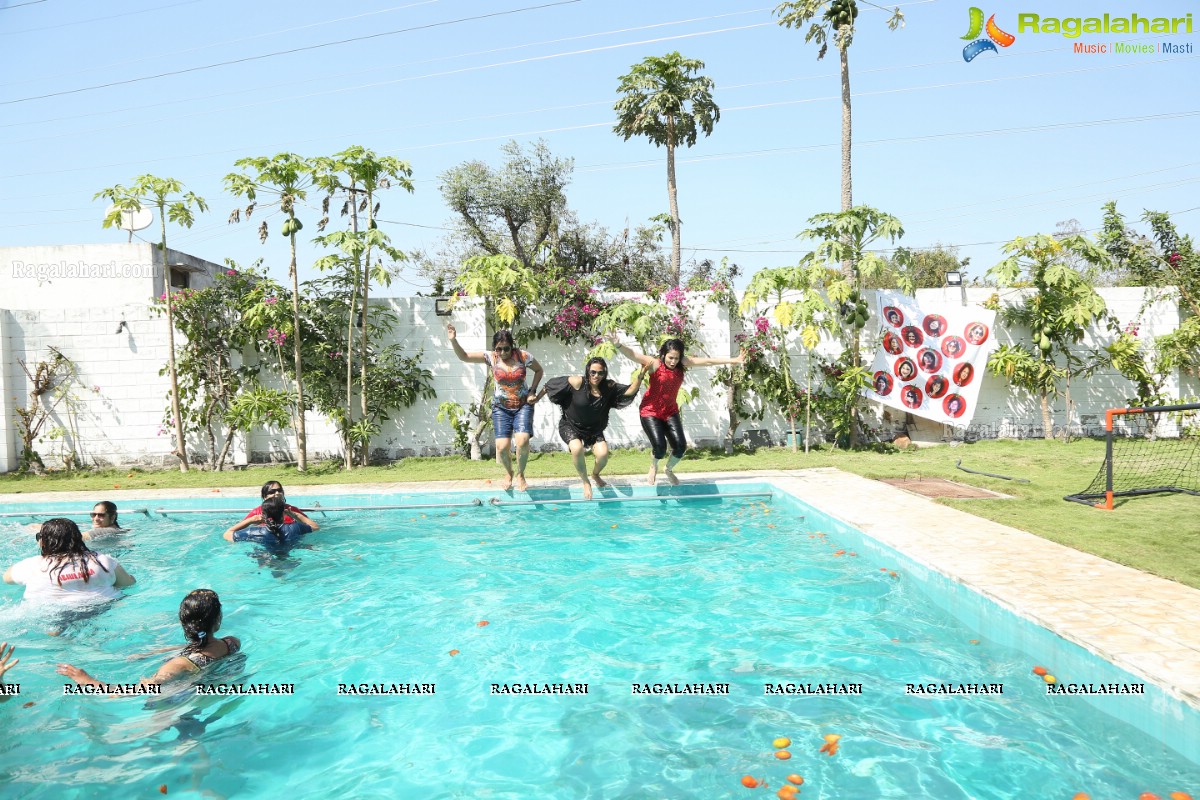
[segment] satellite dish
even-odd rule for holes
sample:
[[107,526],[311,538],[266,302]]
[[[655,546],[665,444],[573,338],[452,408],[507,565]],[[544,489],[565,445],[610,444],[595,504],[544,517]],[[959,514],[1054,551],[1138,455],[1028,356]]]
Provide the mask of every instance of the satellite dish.
[[[121,211],[121,221],[118,227],[129,232],[132,240],[132,232],[144,229],[150,226],[153,220],[153,214],[151,210],[145,208],[141,208],[133,212],[125,211]],[[112,215],[116,209],[116,205],[110,205],[106,208],[105,215],[105,219]]]

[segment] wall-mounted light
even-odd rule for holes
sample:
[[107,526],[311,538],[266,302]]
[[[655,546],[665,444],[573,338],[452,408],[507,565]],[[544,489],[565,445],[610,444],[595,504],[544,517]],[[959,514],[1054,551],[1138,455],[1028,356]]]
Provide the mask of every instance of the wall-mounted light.
[[435,314],[438,316],[451,316],[450,298],[444,297],[439,297],[435,299]]
[[965,279],[965,273],[960,270],[948,271],[945,275],[946,287],[959,287],[960,291],[961,302],[963,306],[967,306],[967,299]]

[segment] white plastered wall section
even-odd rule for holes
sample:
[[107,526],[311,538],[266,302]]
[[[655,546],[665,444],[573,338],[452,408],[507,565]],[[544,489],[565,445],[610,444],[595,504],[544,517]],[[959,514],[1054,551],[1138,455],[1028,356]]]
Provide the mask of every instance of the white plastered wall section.
[[[0,310],[1,390],[0,469],[14,469],[20,451],[15,408],[27,402],[29,386],[18,360],[33,364],[48,357],[50,346],[58,348],[76,364],[78,410],[73,421],[59,409],[46,425],[75,431],[70,440],[85,464],[175,466],[170,432],[160,433],[168,402],[166,376],[159,374],[167,360],[166,320],[148,304],[147,287],[142,287],[138,302],[117,303],[98,295],[86,303],[68,302],[49,308]],[[373,455],[382,458],[443,454],[454,447],[450,425],[436,420],[438,405],[453,400],[466,409],[479,398],[486,374],[484,365],[459,363],[445,336],[446,321],[453,320],[463,347],[470,351],[490,350],[492,330],[486,327],[483,307],[476,301],[459,302],[450,318],[436,316],[433,298],[377,298],[371,302],[389,305],[399,320],[391,338],[409,353],[423,352],[421,364],[433,374],[434,399],[421,399],[386,422],[373,445]],[[991,375],[984,375],[978,412],[967,430],[947,431],[933,424],[934,436],[981,438],[1041,436],[1039,403]],[[728,423],[723,389],[710,386],[714,368],[692,370],[684,384],[700,388],[700,397],[682,410],[689,443],[701,445],[722,443]],[[1106,408],[1125,405],[1133,386],[1110,371],[1101,371],[1073,387],[1072,427],[1082,433],[1095,433]],[[581,373],[588,348],[583,342],[567,346],[552,338],[518,344],[529,349],[544,367],[547,377]],[[292,432],[255,431],[246,442],[235,442],[231,462],[294,460],[295,444]],[[707,305],[700,321],[701,352],[710,356],[732,355],[734,330],[725,310]],[[335,429],[317,413],[307,414],[309,458],[340,455],[341,443]],[[616,447],[646,446],[635,406],[613,414],[607,439]],[[533,446],[538,450],[563,450],[557,431],[559,409],[544,401],[536,408]],[[1123,325],[1138,316],[1146,300],[1142,289],[1106,289],[1100,292]],[[1143,338],[1173,331],[1180,321],[1175,305],[1159,302],[1144,309],[1140,333]],[[765,430],[775,443],[783,442],[787,422],[771,411],[762,421],[742,421],[737,436],[749,429]],[[1195,378],[1175,376],[1167,389],[1174,396],[1194,396],[1200,391]],[[917,296],[922,303],[959,302],[958,290],[922,290]],[[619,355],[610,366],[614,376],[628,381],[634,363]],[[797,381],[802,384],[805,359],[793,337],[789,339]],[[48,465],[55,465],[59,444],[46,440],[38,449]],[[893,413],[875,423],[885,430],[899,429],[904,419]],[[986,301],[993,289],[969,289],[970,303]],[[825,339],[818,349],[825,356],[836,355],[836,341]],[[1055,405],[1055,423],[1066,420],[1061,399]],[[1026,333],[1000,330],[1001,342]],[[878,328],[874,317],[866,330]],[[116,333],[122,319],[127,329]]]

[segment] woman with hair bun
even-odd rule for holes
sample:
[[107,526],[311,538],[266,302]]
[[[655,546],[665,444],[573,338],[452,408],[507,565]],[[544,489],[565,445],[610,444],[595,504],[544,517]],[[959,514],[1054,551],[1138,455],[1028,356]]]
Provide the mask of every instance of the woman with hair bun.
[[[279,547],[293,544],[302,536],[319,529],[319,524],[295,507],[287,506],[281,496],[271,495],[266,498],[258,509],[260,513],[247,517],[225,531],[223,535],[227,541],[250,541],[258,544],[271,545]],[[295,519],[284,513],[288,508],[295,515]]]
[[[492,353],[465,351],[457,340],[455,326],[447,325],[447,334],[456,355],[462,362],[486,364],[492,371],[495,387],[491,405],[497,462],[505,469],[506,477],[501,488],[507,492],[515,484],[517,491],[525,491],[528,487],[524,474],[530,450],[529,442],[533,431],[534,405],[544,369],[528,352],[516,348],[512,334],[509,330],[498,330],[493,337]],[[515,446],[517,465],[514,473],[511,450]],[[526,380],[529,371],[533,374],[532,382],[527,385]]]
[[669,444],[671,455],[665,466],[667,481],[673,485],[680,483],[672,470],[682,458],[687,449],[677,398],[686,369],[696,367],[742,364],[744,359],[741,355],[735,358],[688,357],[684,355],[684,342],[677,338],[668,339],[661,345],[657,357],[649,356],[620,343],[615,333],[611,339],[623,354],[650,371],[650,384],[640,403],[640,416],[643,429],[651,444],[652,462],[647,478],[648,485],[655,485],[657,478],[659,461],[665,457]]
[[34,601],[69,602],[95,602],[120,598],[119,589],[132,585],[136,580],[111,556],[91,551],[84,542],[83,535],[75,522],[65,518],[52,518],[43,523],[35,538],[40,547],[40,554],[14,564],[2,575],[5,583],[26,585],[24,599]]
[[[179,618],[187,643],[177,655],[164,663],[153,676],[140,680],[141,685],[160,685],[192,676],[211,664],[240,651],[240,640],[231,636],[216,638],[215,634],[222,624],[222,609],[218,595],[212,589],[196,589],[185,597],[179,606]],[[78,667],[60,663],[55,671],[68,677],[80,685],[103,686],[107,685]]]

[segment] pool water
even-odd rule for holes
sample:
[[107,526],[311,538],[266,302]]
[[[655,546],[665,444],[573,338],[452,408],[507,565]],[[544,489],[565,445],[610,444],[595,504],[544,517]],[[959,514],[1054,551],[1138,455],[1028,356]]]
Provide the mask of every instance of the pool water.
[[[1200,793],[1200,765],[1077,697],[1050,697],[1030,668],[1040,657],[1001,645],[939,611],[928,592],[879,547],[869,547],[797,500],[781,494],[769,498],[373,511],[327,515],[319,531],[282,560],[220,538],[229,516],[122,517],[136,531],[106,546],[139,581],[124,600],[50,638],[47,620],[20,604],[20,587],[0,587],[0,637],[19,646],[21,697],[0,705],[0,781],[5,798],[130,796],[166,787],[172,797],[626,798],[772,797],[789,773],[804,776],[803,798],[926,798],[1135,797],[1143,791]],[[224,634],[241,637],[245,658],[227,665],[224,682],[295,683],[295,697],[112,699],[65,696],[53,664],[67,661],[113,683],[152,674],[165,655],[131,656],[183,641],[176,615],[183,594],[200,586],[217,590],[224,604]],[[1003,695],[933,698],[905,695],[905,683],[1003,683]],[[861,683],[862,696],[764,697],[765,683]],[[632,683],[728,683],[728,696],[633,696]],[[338,696],[338,683],[435,683],[434,695]],[[491,683],[588,683],[587,695],[510,696],[490,694]],[[0,526],[0,565],[34,554],[32,536],[9,521]],[[743,774],[767,779],[770,793],[754,794],[739,784]],[[825,734],[841,734],[840,751],[831,758],[817,752]],[[775,759],[772,739],[790,737],[790,761]],[[288,500],[306,506],[318,498],[297,495]],[[321,497],[327,507],[350,499]]]

